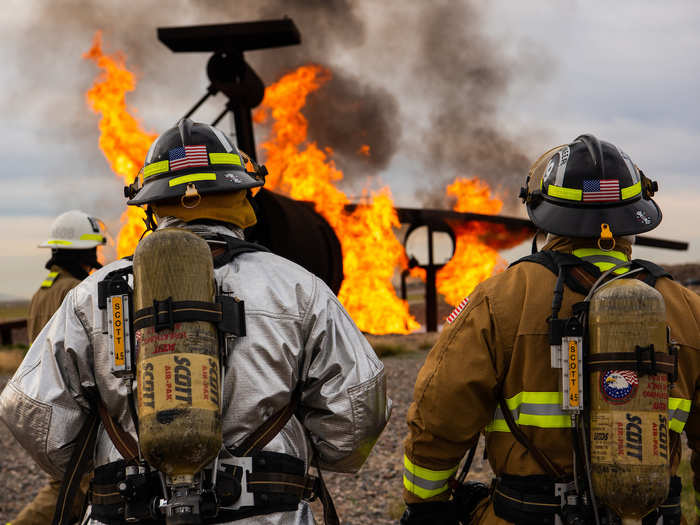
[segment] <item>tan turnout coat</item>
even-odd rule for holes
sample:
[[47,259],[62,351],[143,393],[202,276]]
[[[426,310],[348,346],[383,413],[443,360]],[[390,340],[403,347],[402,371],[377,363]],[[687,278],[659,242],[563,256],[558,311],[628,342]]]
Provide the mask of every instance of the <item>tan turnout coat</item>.
[[[571,430],[550,414],[542,404],[559,390],[558,370],[551,369],[547,318],[550,314],[556,276],[544,266],[531,262],[522,262],[480,284],[469,297],[467,305],[452,322],[447,324],[419,373],[407,419],[409,432],[405,440],[405,455],[404,500],[409,503],[445,500],[451,495],[446,485],[466,451],[475,444],[480,434],[484,431],[489,462],[496,475],[507,474],[523,476],[545,473],[531,455],[511,434],[497,408],[499,395],[507,399],[509,408],[517,411],[520,428],[551,460],[568,473],[572,472]],[[672,456],[672,473],[676,471],[680,457],[680,432],[686,431],[691,448],[700,452],[700,413],[689,408],[700,400],[700,296],[667,278],[657,280],[656,288],[664,297],[672,337],[680,343],[679,367],[681,375],[671,391],[669,404]],[[475,523],[493,524],[507,523],[494,515],[492,505],[484,503],[478,511]],[[570,317],[573,305],[584,297],[565,287],[560,317]],[[570,241],[561,240],[544,247],[570,253],[574,250]],[[693,454],[697,490],[700,471],[700,455]],[[628,253],[630,246],[620,243]]]

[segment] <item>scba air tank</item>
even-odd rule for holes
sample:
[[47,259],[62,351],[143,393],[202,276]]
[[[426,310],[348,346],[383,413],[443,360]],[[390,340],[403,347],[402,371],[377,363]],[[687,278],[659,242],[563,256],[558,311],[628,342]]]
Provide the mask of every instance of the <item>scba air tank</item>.
[[600,503],[607,506],[624,519],[622,523],[634,523],[665,500],[669,489],[669,464],[670,454],[668,408],[669,383],[666,374],[641,375],[636,372],[635,352],[637,347],[648,348],[652,343],[656,352],[664,352],[667,345],[665,304],[659,292],[641,281],[629,278],[617,280],[603,286],[592,298],[589,311],[590,360],[595,361],[597,355],[610,353],[629,352],[619,359],[630,363],[628,368],[592,369],[590,375],[590,434],[593,489]]
[[[150,465],[168,476],[169,484],[173,486],[192,484],[195,474],[216,457],[221,448],[222,438],[220,400],[220,374],[217,327],[210,322],[198,321],[173,322],[169,328],[168,314],[160,314],[159,325],[139,328],[136,333],[138,348],[137,363],[139,440],[143,455]],[[152,233],[139,243],[134,254],[135,323],[155,306],[160,311],[177,311],[184,301],[214,303],[215,289],[212,256],[207,243],[199,237],[182,229],[168,228]]]

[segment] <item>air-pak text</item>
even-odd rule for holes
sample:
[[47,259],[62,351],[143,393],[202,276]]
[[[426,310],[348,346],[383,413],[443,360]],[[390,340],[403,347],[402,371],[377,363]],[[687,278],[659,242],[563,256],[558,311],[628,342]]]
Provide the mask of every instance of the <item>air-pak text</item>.
[[186,402],[190,405],[192,405],[192,386],[190,364],[190,360],[184,357],[180,357],[176,355],[174,358],[176,365],[174,369],[175,390],[176,394],[174,399]]
[[627,413],[626,418],[628,422],[626,425],[625,441],[626,455],[638,459],[641,463],[642,459],[642,433],[641,418],[638,416],[633,416]]

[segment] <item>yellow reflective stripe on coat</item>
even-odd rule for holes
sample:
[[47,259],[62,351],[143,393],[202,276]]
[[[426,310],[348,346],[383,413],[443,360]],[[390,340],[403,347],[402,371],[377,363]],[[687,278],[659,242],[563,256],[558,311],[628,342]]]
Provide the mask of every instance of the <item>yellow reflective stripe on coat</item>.
[[242,164],[241,160],[239,155],[231,153],[209,153],[210,164],[229,164],[241,166]]
[[162,161],[156,162],[148,165],[144,167],[142,171],[143,180],[153,175],[166,172],[169,170],[169,162],[167,159]]
[[410,492],[422,499],[426,499],[437,495],[447,491],[449,487],[448,480],[452,478],[459,465],[447,470],[433,470],[416,465],[410,461],[410,459],[404,454],[404,472],[403,479],[404,487]]
[[43,288],[50,288],[54,283],[58,275],[58,272],[50,272],[45,279],[41,284],[42,289]]
[[691,400],[681,398],[669,397],[668,403],[669,415],[669,428],[674,431],[680,434],[683,430],[689,416],[691,405]]
[[[570,415],[562,409],[562,392],[533,392],[523,391],[505,400],[508,407],[511,411],[513,418],[518,425],[531,426],[542,428],[570,428],[572,424]],[[488,432],[510,432],[499,406],[497,407],[493,419],[484,429]]]
[[205,181],[209,180],[214,181],[216,180],[216,173],[196,173],[177,177],[169,180],[169,186],[171,187],[182,184],[189,183],[187,182]]

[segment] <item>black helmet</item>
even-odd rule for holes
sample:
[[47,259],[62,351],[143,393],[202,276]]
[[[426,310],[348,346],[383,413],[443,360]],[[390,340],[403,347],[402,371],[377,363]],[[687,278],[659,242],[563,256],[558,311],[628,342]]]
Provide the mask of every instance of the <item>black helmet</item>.
[[626,153],[614,145],[588,134],[579,136],[570,144],[556,147],[543,154],[530,169],[525,188],[521,189],[520,196],[526,204],[529,217],[538,228],[547,232],[568,237],[600,237],[603,224],[607,224],[613,235],[618,236],[642,233],[654,229],[660,222],[662,217],[660,209],[651,198],[658,189],[657,183],[648,179],[637,167]]
[[[223,132],[212,126],[202,123],[197,123],[186,118],[180,120],[176,126],[166,131],[155,140],[150,148],[138,178],[132,185],[125,187],[125,196],[130,199],[126,204],[137,205],[201,194],[236,191],[264,185],[265,167],[259,167],[233,145]],[[247,161],[251,162],[256,171],[250,173],[246,169]]]

